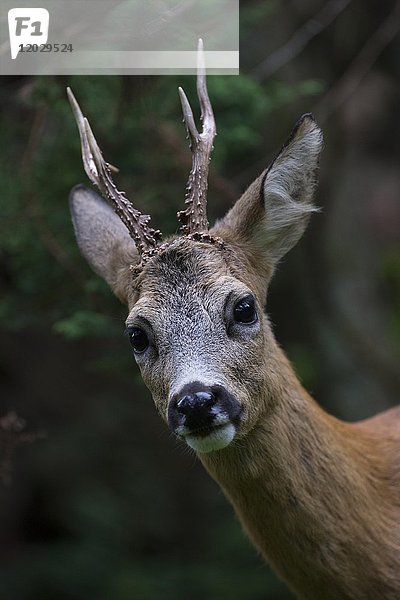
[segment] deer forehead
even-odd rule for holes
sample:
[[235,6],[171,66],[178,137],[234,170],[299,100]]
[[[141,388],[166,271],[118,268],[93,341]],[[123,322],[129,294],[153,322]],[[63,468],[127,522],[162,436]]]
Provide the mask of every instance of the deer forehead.
[[169,250],[151,259],[146,266],[141,276],[135,300],[132,305],[126,322],[127,326],[134,325],[139,319],[146,319],[155,330],[157,334],[162,337],[183,339],[196,330],[197,337],[201,338],[201,334],[217,330],[223,318],[223,313],[228,297],[238,297],[252,292],[245,284],[231,274],[222,251],[203,244],[190,244],[183,240]]

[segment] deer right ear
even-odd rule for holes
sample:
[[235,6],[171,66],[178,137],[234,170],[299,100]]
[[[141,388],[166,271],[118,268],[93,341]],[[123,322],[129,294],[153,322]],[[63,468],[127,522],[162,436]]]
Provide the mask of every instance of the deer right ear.
[[212,234],[217,235],[236,245],[240,245],[242,250],[258,263],[261,257],[265,266],[272,270],[281,257],[293,247],[305,230],[311,213],[317,210],[312,203],[315,188],[319,154],[322,148],[322,133],[311,115],[307,114],[300,119],[288,140],[269,168],[256,179],[228,213],[212,230]]
[[71,215],[77,241],[80,250],[93,270],[105,280],[120,300],[126,303],[129,286],[132,279],[129,266],[138,262],[139,256],[135,245],[127,229],[120,219],[111,208],[98,194],[82,185],[77,185],[71,191],[69,199]]

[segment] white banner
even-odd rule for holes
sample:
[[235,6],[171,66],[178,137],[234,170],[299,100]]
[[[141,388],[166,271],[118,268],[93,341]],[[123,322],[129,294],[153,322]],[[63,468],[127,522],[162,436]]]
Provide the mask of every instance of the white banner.
[[197,57],[196,51],[198,39],[202,38],[204,42],[206,67],[209,74],[239,74],[239,0],[35,0],[21,1],[2,0],[0,8],[0,75],[117,74],[195,74]]

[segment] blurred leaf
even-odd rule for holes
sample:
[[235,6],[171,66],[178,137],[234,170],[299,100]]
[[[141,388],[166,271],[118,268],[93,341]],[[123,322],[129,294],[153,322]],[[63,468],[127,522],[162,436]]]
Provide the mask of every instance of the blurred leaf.
[[55,332],[61,334],[66,338],[70,340],[73,340],[88,336],[104,336],[112,329],[110,321],[105,315],[97,313],[82,310],[76,312],[69,317],[58,321],[54,323],[53,328]]

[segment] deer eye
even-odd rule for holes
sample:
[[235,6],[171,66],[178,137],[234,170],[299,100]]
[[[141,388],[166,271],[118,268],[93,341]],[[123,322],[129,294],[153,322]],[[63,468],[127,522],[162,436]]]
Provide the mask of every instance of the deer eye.
[[257,313],[255,307],[255,301],[253,296],[250,295],[246,296],[236,303],[233,310],[234,320],[239,323],[250,324],[254,324],[257,320]]
[[131,345],[132,345],[134,352],[139,354],[144,352],[148,348],[149,344],[149,339],[146,333],[142,328],[138,327],[130,327],[126,330],[129,337]]

